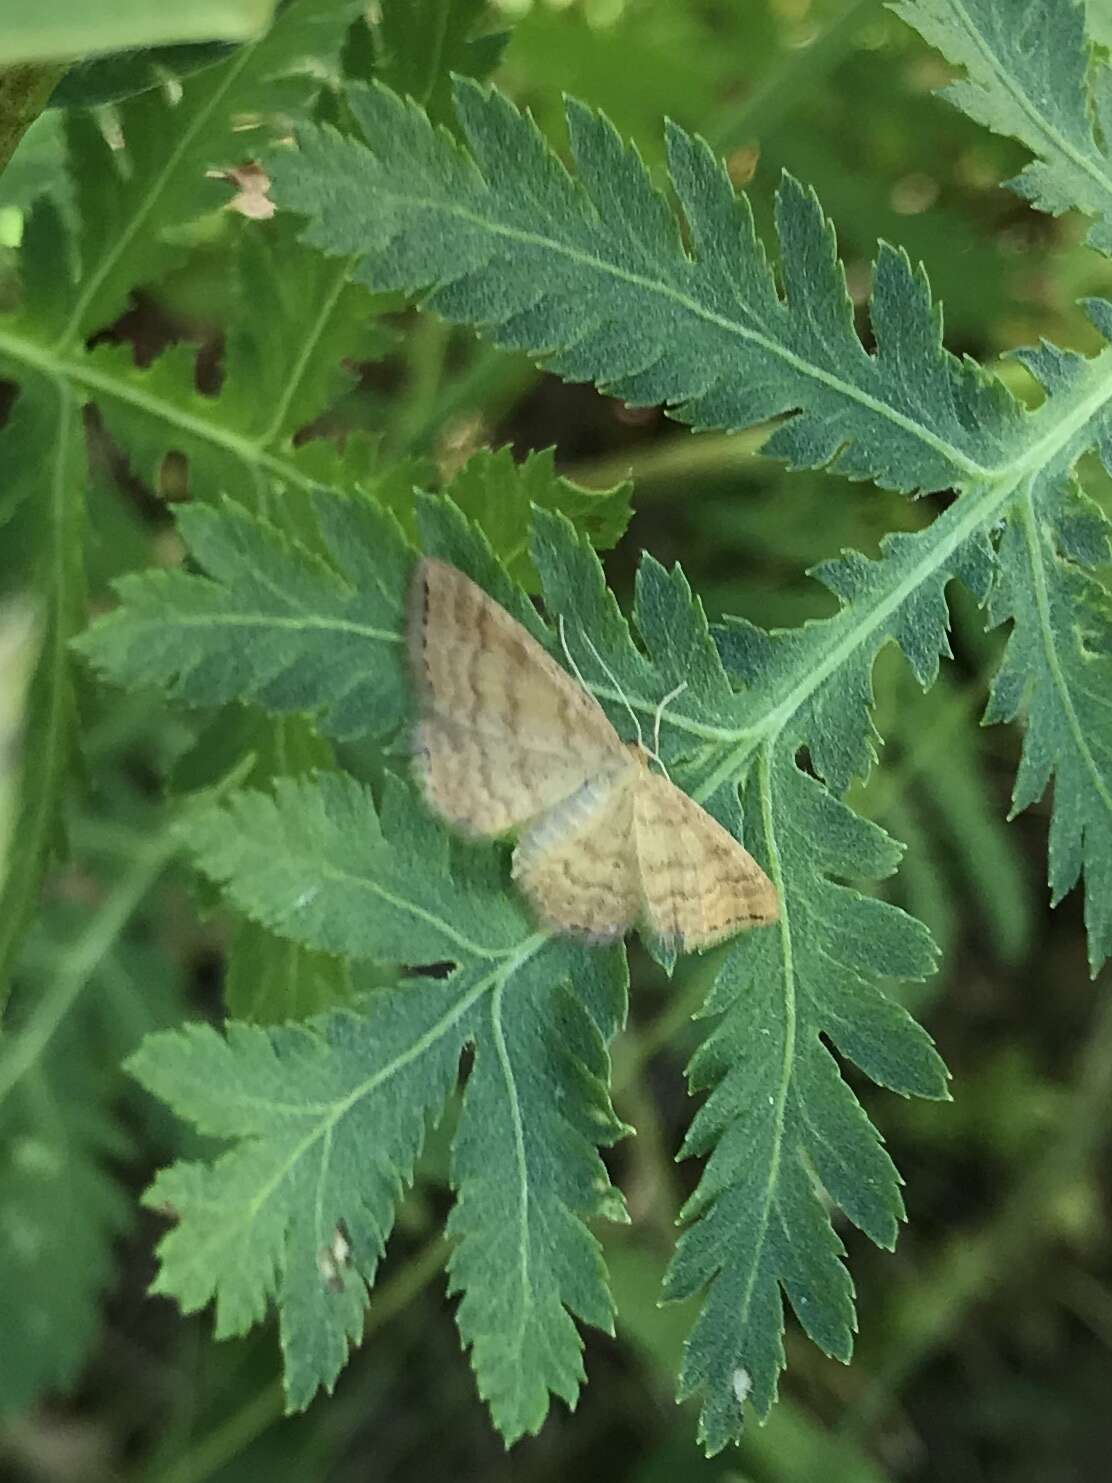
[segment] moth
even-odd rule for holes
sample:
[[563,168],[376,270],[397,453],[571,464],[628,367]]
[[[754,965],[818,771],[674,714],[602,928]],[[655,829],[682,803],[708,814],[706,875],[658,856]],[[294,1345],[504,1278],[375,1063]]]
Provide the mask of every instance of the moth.
[[624,743],[594,696],[554,660],[519,622],[463,573],[438,559],[422,558],[416,563],[410,595],[409,648],[421,715],[415,732],[416,776],[429,808],[457,831],[487,839],[518,830],[511,875],[546,928],[600,943],[617,940],[638,924],[678,951],[702,950],[746,928],[773,922],[779,913],[776,890],[758,863],[729,832],[652,765],[655,757],[640,742]]

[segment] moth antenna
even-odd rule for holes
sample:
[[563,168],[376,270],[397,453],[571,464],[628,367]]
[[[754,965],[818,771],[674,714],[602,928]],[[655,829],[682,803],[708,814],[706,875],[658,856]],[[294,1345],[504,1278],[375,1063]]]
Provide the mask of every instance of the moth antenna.
[[582,633],[583,639],[598,664],[615,689],[618,695],[628,712],[635,728],[638,746],[644,749],[643,735],[638,717],[619,682],[584,629]]
[[659,767],[663,776],[671,783],[670,773],[660,754],[660,730],[663,713],[668,703],[682,693],[687,687],[687,682],[682,682],[664,697],[657,706],[654,718],[654,749],[645,748],[646,753]]
[[589,691],[590,688],[577,663],[570,651],[566,638],[565,622],[564,615],[560,613],[557,620],[559,639],[566,659],[583,689]]
[[654,744],[655,752],[659,763],[660,737],[660,732],[663,714],[666,707],[670,702],[678,697],[687,687],[687,682],[685,681],[679,684],[660,701],[656,709],[654,720]]

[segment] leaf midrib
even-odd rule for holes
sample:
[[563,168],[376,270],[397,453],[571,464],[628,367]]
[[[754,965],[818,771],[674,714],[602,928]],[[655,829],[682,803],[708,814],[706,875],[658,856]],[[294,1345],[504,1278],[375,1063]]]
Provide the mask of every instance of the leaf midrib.
[[64,381],[127,406],[159,423],[226,452],[249,468],[257,467],[286,484],[311,494],[320,483],[303,472],[292,459],[267,451],[264,435],[250,437],[190,413],[175,404],[98,369],[82,356],[61,354],[0,328],[0,354],[16,364],[27,366],[45,376]]
[[225,64],[225,76],[206,102],[206,106],[195,113],[191,122],[181,133],[177,143],[167,154],[126,224],[94,271],[85,278],[68,321],[55,342],[56,351],[72,346],[82,329],[82,320],[90,302],[124,255],[168,184],[174,179],[180,162],[197,136],[207,125],[215,110],[233,87],[261,44],[271,34],[268,29],[256,41],[243,44]]
[[[855,385],[802,358],[775,339],[718,313],[664,280],[645,276],[580,248],[545,235],[494,220],[464,206],[432,198],[410,196],[380,185],[380,198],[400,204],[410,210],[450,217],[522,247],[546,250],[565,259],[581,271],[590,271],[666,300],[695,319],[757,347],[799,375],[838,394],[879,419],[886,420],[926,446],[953,466],[955,473],[976,481],[990,476],[991,470],[968,457],[934,432]],[[668,405],[682,404],[687,398],[677,396]],[[558,348],[548,353],[558,356]]]
[[320,1105],[327,1112],[277,1167],[244,1208],[240,1229],[252,1225],[265,1204],[286,1179],[297,1164],[319,1140],[330,1138],[334,1130],[355,1104],[379,1090],[383,1084],[402,1072],[452,1029],[485,994],[503,984],[548,942],[547,934],[535,934],[521,944],[510,961],[495,968],[450,1006],[442,1016],[417,1039],[336,1102]]
[[776,929],[780,937],[784,1012],[784,1036],[779,1078],[772,1118],[773,1142],[759,1218],[742,1300],[743,1325],[747,1325],[751,1301],[758,1277],[769,1224],[776,1201],[783,1150],[787,1099],[794,1073],[797,1007],[790,915],[783,865],[776,834],[772,793],[772,743],[762,748],[757,767],[758,790],[768,855],[768,869],[780,902],[780,915]]
[[1039,540],[1038,521],[1031,501],[1031,490],[1026,489],[1018,507],[1035,597],[1039,635],[1044,660],[1077,752],[1090,779],[1091,786],[1107,812],[1112,816],[1112,787],[1105,781],[1088,741],[1076,709],[1054,636],[1046,574]]

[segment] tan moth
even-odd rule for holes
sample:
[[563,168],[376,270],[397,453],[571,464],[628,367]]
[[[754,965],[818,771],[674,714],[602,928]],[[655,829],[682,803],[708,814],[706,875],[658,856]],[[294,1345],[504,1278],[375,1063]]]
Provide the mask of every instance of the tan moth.
[[779,912],[775,889],[763,870],[733,836],[665,776],[650,769],[651,755],[641,743],[624,743],[594,697],[566,672],[514,618],[465,575],[444,562],[427,557],[416,564],[411,590],[409,644],[422,715],[416,730],[417,775],[429,807],[457,830],[486,838],[521,829],[513,856],[513,877],[543,922],[552,929],[600,942],[615,940],[641,922],[658,938],[682,951],[701,950],[745,928],[774,922]]

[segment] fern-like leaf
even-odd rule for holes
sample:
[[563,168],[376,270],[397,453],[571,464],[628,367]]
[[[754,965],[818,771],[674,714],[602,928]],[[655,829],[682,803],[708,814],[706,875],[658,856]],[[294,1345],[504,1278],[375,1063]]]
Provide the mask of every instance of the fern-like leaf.
[[[274,162],[279,196],[311,218],[305,238],[327,251],[359,256],[359,274],[374,285],[425,294],[425,305],[450,319],[473,323],[498,343],[528,350],[569,379],[590,379],[630,401],[664,400],[693,425],[743,426],[786,413],[764,450],[797,466],[822,466],[902,490],[960,489],[962,514],[939,526],[949,550],[921,569],[924,589],[904,592],[909,612],[941,602],[937,580],[964,542],[976,535],[981,565],[1000,522],[1023,522],[1021,491],[1030,489],[1042,522],[1058,522],[1063,474],[1089,446],[1107,453],[1107,387],[1102,361],[1086,362],[1046,347],[1025,357],[1048,391],[1048,402],[1032,416],[976,367],[945,352],[924,276],[899,253],[882,246],[876,262],[870,308],[876,350],[867,354],[858,338],[830,230],[813,195],[785,179],[776,206],[782,292],[755,235],[750,210],[703,144],[672,128],[668,146],[673,183],[690,232],[690,249],[633,150],[623,149],[608,123],[571,102],[567,121],[578,175],[570,177],[529,120],[497,93],[460,82],[456,99],[468,149],[381,87],[359,92],[353,105],[368,143],[307,127],[300,151],[278,154]],[[1104,840],[1112,829],[1106,743],[1046,719],[1055,730],[1056,805],[1073,837],[1066,779],[1082,775],[1098,810],[1087,852],[1095,868],[1089,895],[1103,891]],[[1111,722],[1075,691],[1089,687],[1089,669],[1056,660],[1056,684],[1039,688],[1037,703],[1081,714],[1107,738]],[[1046,611],[1048,548],[1040,545],[1023,569],[1012,563],[1013,604]],[[1105,597],[1092,571],[1070,587],[1081,632],[1103,634]],[[1099,965],[1112,947],[1104,909],[1089,905],[1090,956]],[[1070,858],[1050,868],[1055,900],[1087,851],[1075,843]],[[1037,104],[1036,78],[1016,62],[1007,82],[1017,95]],[[1035,17],[1074,14],[1067,0],[1044,0]],[[1091,317],[1105,335],[1112,324],[1107,305],[1091,305]],[[1064,559],[1091,567],[1097,538]],[[901,638],[914,660],[918,640],[912,615]],[[851,702],[867,705],[869,684],[858,672]],[[858,735],[855,768],[867,767],[872,750]],[[1050,642],[1068,648],[1062,608]],[[851,773],[837,765],[827,777],[840,788]],[[980,0],[968,13],[995,14],[994,0]],[[984,573],[975,588],[984,601],[989,581]],[[366,194],[349,190],[353,177],[365,183]]]
[[0,319],[0,371],[19,385],[18,401],[0,436],[0,466],[19,471],[0,496],[0,521],[5,521],[5,560],[18,567],[21,584],[30,570],[43,611],[44,643],[27,722],[38,741],[25,772],[20,826],[21,868],[10,875],[0,909],[0,996],[19,937],[28,920],[56,834],[59,794],[70,760],[75,705],[65,646],[84,616],[84,488],[86,480],[82,407],[107,390],[135,400],[128,378],[104,375],[104,361],[117,365],[119,352],[86,351],[86,340],[121,312],[132,289],[155,279],[181,256],[166,233],[221,200],[208,170],[240,159],[243,141],[233,146],[233,124],[238,113],[270,118],[277,110],[297,112],[320,88],[307,60],[337,54],[354,7],[346,0],[290,0],[269,30],[216,65],[189,77],[176,104],[161,89],[136,95],[120,105],[118,121],[127,149],[111,150],[95,113],[82,111],[67,117],[70,170],[76,187],[76,228],[71,232],[52,199],[42,198],[28,217],[20,257],[22,300],[17,311]]
[[[106,675],[133,678],[139,673],[192,705],[222,704],[231,699],[250,700],[276,712],[315,712],[328,701],[317,722],[326,734],[337,736],[370,729],[380,733],[396,729],[402,716],[400,628],[409,555],[396,523],[369,501],[322,497],[318,506],[326,536],[331,524],[333,566],[228,500],[220,512],[205,504],[188,507],[179,516],[180,530],[209,575],[201,578],[177,570],[126,577],[116,585],[125,605],[74,641],[76,649],[93,652]],[[321,641],[327,633],[332,659],[323,665]],[[390,655],[387,663],[376,662],[375,650],[382,645]]]
[[[674,779],[755,852],[778,887],[780,921],[724,949],[705,1011],[716,1019],[690,1070],[693,1088],[707,1093],[684,1148],[708,1157],[666,1285],[670,1294],[704,1294],[681,1374],[681,1392],[702,1398],[701,1438],[713,1452],[738,1435],[744,1398],[765,1415],[782,1365],[783,1294],[823,1350],[848,1357],[854,1325],[851,1288],[824,1198],[882,1246],[891,1246],[902,1211],[897,1172],[838,1070],[837,1055],[901,1094],[945,1096],[945,1072],[926,1035],[883,993],[888,980],[927,975],[935,952],[922,924],[843,883],[888,875],[899,848],[841,800],[875,760],[871,670],[881,647],[896,643],[925,687],[949,652],[947,586],[958,579],[1011,635],[988,715],[1028,720],[1015,806],[1026,806],[1055,778],[1050,877],[1056,898],[1084,872],[1093,966],[1112,949],[1108,894],[1112,785],[1108,600],[1095,572],[1108,553],[1108,523],[1075,492],[1072,469],[1090,446],[1109,461],[1107,357],[1087,361],[1044,347],[1026,357],[1047,398],[1031,415],[975,367],[947,354],[923,275],[888,248],[878,256],[871,303],[874,352],[858,339],[828,225],[812,195],[785,181],[777,211],[781,288],[725,175],[700,143],[673,129],[669,162],[689,237],[605,121],[572,104],[568,117],[577,175],[569,177],[530,122],[499,96],[464,82],[456,94],[465,147],[382,87],[357,91],[353,102],[367,145],[315,127],[273,161],[279,198],[311,217],[306,240],[346,259],[374,289],[423,294],[429,307],[633,401],[665,401],[694,426],[740,426],[783,415],[768,452],[909,491],[956,487],[959,496],[924,530],[886,539],[875,561],[847,552],[816,571],[840,605],[832,618],[781,634],[733,621],[711,631],[681,572],[642,560],[630,629],[608,589],[590,543],[555,513],[534,511],[528,552],[549,613],[561,613],[570,656],[624,738],[660,719],[660,755]],[[247,916],[313,951],[449,962],[467,1006],[442,1042],[431,1030],[442,986],[415,986],[412,1057],[432,1053],[432,1093],[404,1078],[372,1111],[384,1120],[385,1163],[371,1192],[330,1184],[314,1151],[304,1166],[288,1162],[293,1133],[241,1114],[243,1142],[221,1164],[182,1173],[176,1192],[190,1232],[218,1231],[208,1271],[192,1269],[187,1239],[168,1238],[164,1285],[193,1306],[215,1295],[239,1330],[278,1292],[294,1400],[333,1378],[357,1315],[350,1287],[330,1320],[308,1258],[336,1225],[360,1221],[359,1282],[368,1281],[418,1144],[412,1127],[440,1106],[465,1040],[478,1046],[472,1111],[457,1140],[456,1279],[464,1288],[459,1320],[499,1424],[511,1436],[538,1425],[547,1392],[573,1395],[577,1361],[568,1315],[607,1321],[580,1218],[598,1211],[580,1183],[596,1159],[580,1109],[601,1120],[603,1047],[618,1019],[595,1006],[600,972],[616,1003],[620,955],[597,956],[538,938],[509,886],[500,848],[452,847],[418,811],[378,832],[361,791],[330,777],[205,813],[188,834],[202,866]],[[395,531],[382,564],[360,546],[385,518],[365,499],[318,494],[315,531],[295,540],[246,510],[209,510],[183,524],[208,577],[141,578],[80,646],[120,683],[158,683],[195,702],[212,695],[314,714],[333,734],[387,733],[406,712],[402,617],[409,556]],[[191,1038],[154,1045],[142,1076],[202,1125],[215,1083],[276,1056],[294,1056],[315,1088],[350,1040],[373,1059],[379,1039],[342,1014],[303,1032],[250,1030],[248,1040],[207,1038],[194,1066]],[[561,659],[563,650],[478,528],[450,501],[422,498],[414,506],[419,546],[466,570]],[[251,593],[258,654],[225,655],[226,633],[191,667],[190,617],[234,614],[238,592]],[[237,1221],[227,1181],[246,1172],[272,1202],[256,1238]],[[375,642],[363,642],[358,678],[332,652],[361,603],[376,606]],[[507,1326],[557,1346],[531,1367],[495,1336]],[[494,1168],[477,1168],[477,1126],[509,1118]],[[389,1062],[406,994],[376,1002]],[[562,1233],[554,1287],[537,1288],[537,1253]],[[328,1192],[315,1228],[301,1208],[309,1188]],[[559,1079],[557,1119],[542,1088],[542,1064]],[[527,1184],[537,1200],[537,1224],[517,1227]],[[523,1081],[511,1055],[547,1045]],[[284,604],[294,601],[296,642],[283,650]],[[169,636],[161,653],[138,639],[162,621]],[[554,1145],[572,1148],[559,1178],[545,1162]],[[494,1292],[494,1276],[515,1261],[515,1288]],[[561,1060],[546,1029],[567,1014]],[[332,1109],[350,1093],[329,1084],[318,1105]],[[1112,311],[1093,304],[1090,315],[1107,337]],[[1035,85],[1017,63],[1010,78],[1020,92]],[[386,812],[411,808],[392,784]]]
[[1055,904],[1086,876],[1085,910],[1090,962],[1094,976],[1112,947],[1112,600],[1089,572],[1112,557],[1109,526],[1099,510],[1069,484],[1064,491],[1027,492],[1004,533],[998,553],[998,574],[989,609],[994,621],[1012,626],[1002,665],[994,680],[985,721],[1011,720],[1022,713],[1027,722],[1021,763],[1012,796],[1015,814],[1037,801],[1054,778],[1054,802],[1049,849],[1049,878]]
[[779,195],[777,220],[785,295],[778,292],[745,199],[736,197],[725,170],[703,143],[672,126],[667,137],[672,178],[691,231],[692,251],[686,251],[675,219],[633,150],[624,147],[607,121],[571,101],[567,119],[578,176],[571,180],[534,125],[499,94],[460,81],[455,98],[470,155],[418,109],[381,87],[354,90],[351,105],[368,143],[309,126],[299,132],[300,150],[276,152],[271,160],[278,200],[312,217],[305,239],[326,251],[359,258],[358,276],[378,290],[427,291],[426,306],[450,320],[477,324],[498,345],[527,351],[567,380],[591,380],[630,403],[666,402],[693,427],[743,427],[792,412],[765,450],[800,467],[832,462],[848,476],[904,490],[941,488],[977,473],[993,457],[992,430],[1007,422],[1010,403],[998,384],[944,351],[924,278],[899,253],[885,250],[878,264],[873,310],[876,352],[868,355],[860,343],[830,227],[813,195],[788,177]]
[[1027,0],[1019,7],[1011,0],[894,0],[890,7],[966,73],[966,78],[947,87],[942,94],[961,110],[995,132],[1016,138],[1037,156],[1010,184],[1015,191],[1040,209],[1058,215],[1074,208],[1099,218],[1089,233],[1089,244],[1106,254],[1112,251],[1112,72],[1104,61],[1095,64],[1091,95],[1088,83],[1089,57],[1085,34],[1086,12],[1079,0]]
[[[925,1035],[881,991],[886,978],[924,976],[934,964],[929,935],[905,914],[839,883],[891,872],[899,852],[880,830],[861,821],[796,763],[800,746],[812,746],[814,763],[838,779],[866,766],[872,750],[867,677],[875,651],[893,638],[908,645],[918,677],[929,683],[945,645],[944,583],[957,572],[982,591],[990,552],[974,535],[959,554],[946,525],[894,541],[878,563],[848,557],[825,573],[829,585],[848,600],[842,614],[797,636],[770,638],[740,624],[712,637],[683,577],[645,557],[636,584],[637,644],[609,592],[589,542],[558,515],[536,510],[530,550],[549,610],[565,614],[565,639],[582,673],[625,736],[632,730],[631,710],[649,727],[661,700],[683,679],[688,686],[664,711],[659,748],[674,777],[739,834],[743,787],[745,839],[774,875],[783,905],[778,927],[741,940],[726,952],[707,1011],[722,1018],[692,1068],[694,1085],[713,1089],[687,1140],[689,1152],[712,1152],[669,1283],[675,1294],[707,1287],[706,1307],[689,1349],[682,1387],[704,1393],[704,1440],[716,1450],[741,1424],[736,1374],[747,1370],[753,1402],[763,1414],[771,1403],[780,1366],[781,1286],[816,1340],[832,1353],[848,1354],[853,1319],[848,1280],[814,1180],[875,1240],[891,1245],[901,1210],[897,1176],[819,1035],[876,1079],[905,1093],[944,1096],[944,1073]],[[253,798],[204,815],[188,834],[204,870],[223,884],[236,909],[311,950],[395,960],[468,962],[478,942],[512,956],[532,935],[495,848],[458,849],[467,871],[447,877],[443,837],[416,812],[383,843],[359,790],[328,781],[280,785],[274,804]],[[468,571],[560,655],[554,636],[508,578],[480,532],[448,501],[428,498],[418,506],[421,545]],[[119,642],[131,623],[154,622],[166,589],[161,579],[138,578],[142,601],[95,625],[80,646],[119,680],[152,680],[142,645]],[[475,1229],[506,1236],[498,1173],[518,1145],[508,1143],[469,1207],[464,1197],[451,1227],[460,1236],[458,1280],[493,1278]],[[365,645],[360,681],[389,693],[396,684],[406,572],[388,562],[380,574],[396,600],[397,645]],[[247,538],[263,522],[233,509],[201,512],[209,551],[253,551],[264,564],[276,559],[270,547]],[[504,1347],[480,1345],[469,1288],[459,1315],[486,1393],[493,1401],[512,1369]],[[566,1013],[559,973],[505,983],[503,997],[528,1015]],[[334,529],[333,549],[351,559],[353,501],[323,497],[317,507]],[[347,668],[322,663],[312,702],[326,718],[351,680]],[[573,1000],[590,1001],[599,964],[589,951],[569,971]],[[164,1282],[192,1305],[213,1290],[192,1288],[170,1259]],[[219,1192],[194,1198],[210,1230],[219,1226]],[[600,1065],[574,1024],[565,1032],[582,1065]],[[327,621],[307,629],[322,659],[333,647]],[[519,1397],[509,1411],[539,1421],[535,1375],[528,1407]],[[543,1383],[566,1396],[569,1371],[561,1362]],[[256,694],[249,660],[225,670]],[[378,713],[367,703],[350,711],[352,721],[370,728]],[[143,1076],[185,1110],[180,1086],[163,1087],[148,1068]],[[563,1299],[570,1311],[599,1322],[600,1308]],[[258,1277],[243,1323],[271,1289]],[[520,1128],[545,1122],[542,1097]],[[475,1098],[505,1095],[479,1079]],[[172,624],[175,593],[162,614]]]
[[[450,851],[447,839],[396,785],[388,789],[381,828],[366,790],[334,774],[316,782],[280,782],[272,799],[253,792],[195,815],[184,832],[207,872],[226,883],[236,906],[268,927],[326,951],[457,965],[447,979],[417,980],[374,1000],[364,1015],[338,1013],[300,1028],[229,1027],[226,1038],[200,1027],[148,1039],[131,1064],[141,1081],[206,1132],[237,1145],[213,1165],[178,1165],[160,1176],[148,1198],[176,1210],[180,1224],[164,1240],[158,1287],[192,1310],[215,1298],[218,1334],[240,1333],[262,1316],[268,1297],[279,1296],[289,1405],[304,1407],[320,1385],[330,1388],[360,1330],[366,1295],[430,1118],[436,1118],[456,1080],[462,1047],[473,1043],[476,1057],[456,1137],[453,1289],[464,1292],[458,1320],[497,1424],[509,1440],[540,1427],[551,1390],[573,1404],[581,1376],[580,1341],[569,1314],[610,1329],[612,1316],[597,1245],[582,1223],[587,1216],[622,1213],[594,1147],[622,1132],[608,1101],[606,1044],[624,1019],[624,962],[620,951],[599,955],[534,933],[514,897],[494,894],[486,852]],[[339,1281],[327,1261],[338,1230],[350,1249],[351,1268]]]

